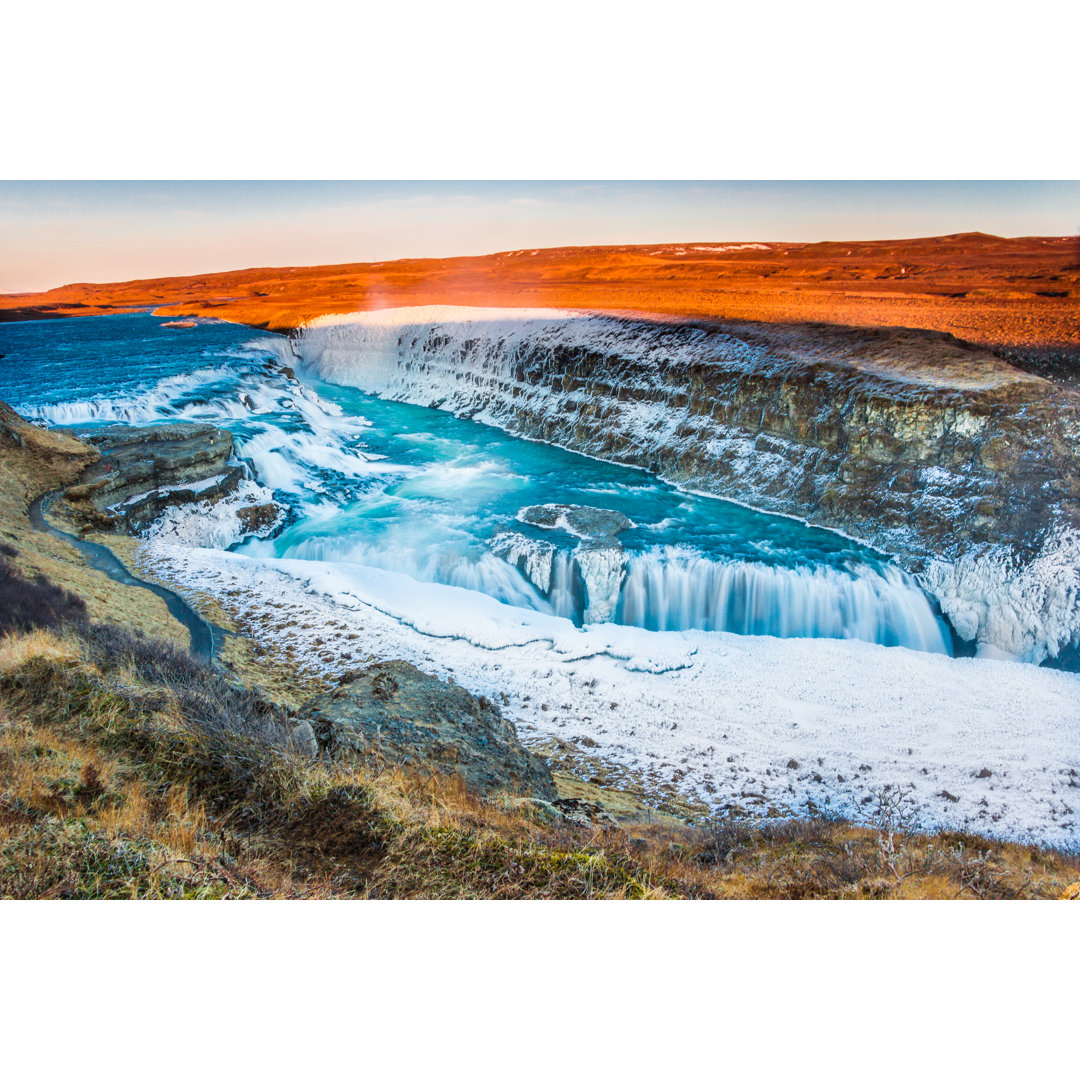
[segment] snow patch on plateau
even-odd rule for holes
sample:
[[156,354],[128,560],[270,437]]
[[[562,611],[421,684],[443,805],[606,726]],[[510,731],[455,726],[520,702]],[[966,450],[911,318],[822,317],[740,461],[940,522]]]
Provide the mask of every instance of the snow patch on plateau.
[[735,243],[724,245],[695,245],[692,250],[700,252],[722,252],[748,250],[770,250],[770,245],[762,243]]

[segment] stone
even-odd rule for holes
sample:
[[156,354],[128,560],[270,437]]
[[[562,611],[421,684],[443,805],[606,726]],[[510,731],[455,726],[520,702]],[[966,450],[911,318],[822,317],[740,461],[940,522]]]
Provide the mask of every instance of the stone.
[[101,455],[65,493],[64,501],[77,521],[81,516],[84,528],[141,533],[169,507],[199,501],[213,502],[234,491],[245,474],[242,466],[229,464],[234,452],[232,434],[208,424],[179,422],[148,427],[113,425],[103,428],[70,427],[59,429],[93,447]]
[[300,710],[299,720],[310,724],[321,754],[334,761],[392,765],[407,762],[461,776],[470,791],[486,797],[503,790],[551,802],[557,795],[548,765],[521,745],[514,727],[491,700],[477,698],[464,689],[424,673],[406,661],[386,661],[350,671],[339,679],[337,688],[314,697]]
[[525,507],[516,515],[521,522],[548,529],[559,529],[589,540],[605,540],[614,538],[618,534],[634,525],[622,512],[593,507],[568,504],[546,504]]
[[281,508],[273,502],[250,507],[242,507],[236,510],[236,515],[243,526],[246,533],[259,533],[272,528],[278,523],[282,512]]
[[314,731],[310,723],[304,719],[298,719],[290,734],[290,741],[298,753],[305,757],[314,758],[318,755],[319,747]]

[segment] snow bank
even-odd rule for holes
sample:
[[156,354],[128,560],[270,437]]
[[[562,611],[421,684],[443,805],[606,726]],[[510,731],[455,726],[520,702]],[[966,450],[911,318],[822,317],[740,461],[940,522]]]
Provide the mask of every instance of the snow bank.
[[293,645],[301,662],[327,673],[341,672],[369,655],[398,656],[492,698],[507,694],[507,710],[527,743],[554,735],[567,740],[593,739],[593,754],[642,774],[648,784],[670,783],[712,806],[795,811],[814,805],[858,818],[885,784],[910,789],[922,829],[952,828],[1079,851],[1080,678],[1069,673],[986,660],[957,659],[854,641],[752,637],[694,631],[658,633],[607,623],[580,628],[551,614],[510,607],[469,590],[423,583],[382,569],[288,560],[251,559],[237,553],[184,548],[158,541],[143,556],[180,586],[207,592],[253,617],[250,630],[266,644]]

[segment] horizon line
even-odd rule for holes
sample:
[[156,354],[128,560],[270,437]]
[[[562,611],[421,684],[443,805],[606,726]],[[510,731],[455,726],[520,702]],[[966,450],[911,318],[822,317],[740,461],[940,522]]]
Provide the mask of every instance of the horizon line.
[[205,270],[196,272],[103,280],[71,280],[43,289],[1,291],[0,296],[6,297],[42,295],[70,287],[118,285],[146,282],[183,280],[205,276],[219,276],[263,270],[283,270],[359,266],[379,266],[410,262],[445,262],[468,259],[483,259],[522,253],[539,254],[543,252],[616,250],[689,246],[768,244],[802,249],[822,244],[884,244],[922,240],[926,241],[967,237],[980,237],[993,240],[1007,240],[1080,241],[1080,233],[1056,234],[1021,234],[1008,236],[979,230],[965,230],[961,232],[861,239],[829,238],[809,241],[801,240],[707,240],[661,241],[621,244],[563,244],[546,247],[522,246],[475,254],[440,256],[404,256],[396,258],[320,263],[289,263],[237,266],[222,270]]

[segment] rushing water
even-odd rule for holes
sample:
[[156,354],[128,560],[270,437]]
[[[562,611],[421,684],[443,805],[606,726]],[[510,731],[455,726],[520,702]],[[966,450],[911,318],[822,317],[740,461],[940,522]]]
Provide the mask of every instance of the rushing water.
[[[0,325],[0,397],[26,416],[53,424],[149,423],[180,419],[209,421],[233,431],[239,452],[291,513],[285,527],[271,539],[248,541],[238,549],[247,555],[359,564],[402,572],[417,580],[475,589],[503,602],[585,622],[614,621],[656,630],[704,629],[792,637],[846,637],[937,652],[951,652],[951,634],[928,597],[909,576],[884,557],[837,534],[719,500],[686,494],[642,472],[517,438],[445,412],[385,401],[359,391],[305,379],[298,384],[267,364],[294,363],[288,342],[230,324],[208,322],[191,329],[164,329],[163,319],[141,314]],[[620,511],[634,524],[612,542],[525,523],[518,516],[526,506],[568,504]]]

